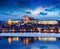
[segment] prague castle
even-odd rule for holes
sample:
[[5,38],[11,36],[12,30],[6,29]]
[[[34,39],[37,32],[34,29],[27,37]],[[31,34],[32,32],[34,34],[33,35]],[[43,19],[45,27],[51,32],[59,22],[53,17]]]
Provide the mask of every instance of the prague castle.
[[[24,23],[27,23],[31,22],[41,24],[57,24],[59,23],[55,20],[37,20],[31,17],[28,17],[28,15],[25,15],[23,21]],[[19,23],[23,22],[20,20],[14,20],[16,21],[9,19],[8,22],[8,24],[17,23],[21,22]]]
[[[20,19],[20,20],[12,20],[12,19],[10,19],[7,22],[2,25],[3,27],[1,27],[1,29],[0,29],[1,31],[0,32],[41,32],[41,33],[49,33],[50,32],[50,33],[59,33],[60,32],[60,25],[59,25],[60,23],[59,23],[60,21],[57,21],[57,20],[38,20],[38,19],[35,19],[33,17],[30,17],[27,15],[24,16],[24,19]],[[3,26],[4,25],[4,26]]]

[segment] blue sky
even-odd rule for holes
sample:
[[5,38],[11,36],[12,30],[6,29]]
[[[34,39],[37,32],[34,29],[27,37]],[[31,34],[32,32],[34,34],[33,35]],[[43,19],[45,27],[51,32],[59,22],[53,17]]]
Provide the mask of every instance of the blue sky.
[[30,17],[34,17],[35,19],[46,20],[60,20],[60,0],[0,0],[0,20],[2,21],[6,21],[10,18],[11,19],[23,19],[24,17],[24,15],[26,15],[28,11],[29,18]]

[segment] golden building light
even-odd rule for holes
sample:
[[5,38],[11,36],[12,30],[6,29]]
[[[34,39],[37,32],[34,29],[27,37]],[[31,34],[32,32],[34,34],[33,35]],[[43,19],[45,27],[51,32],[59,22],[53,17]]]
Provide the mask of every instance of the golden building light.
[[39,21],[38,24],[58,24],[58,22],[56,21]]
[[59,34],[60,33],[60,29],[58,29]]
[[50,29],[50,32],[54,32],[54,30],[52,29]]
[[41,32],[41,28],[37,27],[39,28],[37,28],[38,32]]
[[13,29],[11,31],[13,34],[15,30]]
[[25,23],[28,23],[29,22],[29,18],[28,15],[25,15],[24,18]]
[[44,32],[47,32],[46,28],[45,30],[44,28]]
[[33,29],[30,29],[30,32],[33,32]]
[[3,29],[2,27],[2,33],[6,32],[5,31],[4,27]]
[[10,25],[12,25],[12,20],[10,18],[8,21],[9,26]]
[[55,27],[50,27],[50,32],[55,32]]
[[36,30],[34,29],[30,29],[30,32],[34,32]]
[[60,34],[60,27],[58,27],[58,31]]
[[15,24],[19,22],[17,19],[16,21],[12,21],[14,25]]

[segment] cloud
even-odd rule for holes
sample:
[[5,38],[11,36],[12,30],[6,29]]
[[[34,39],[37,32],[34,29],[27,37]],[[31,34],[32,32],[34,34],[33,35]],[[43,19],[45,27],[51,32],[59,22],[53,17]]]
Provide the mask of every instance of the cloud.
[[31,14],[31,12],[29,11],[26,12],[27,14]]
[[[12,11],[14,12],[8,11],[4,11],[6,12],[0,13],[0,20],[4,20],[4,21],[10,19],[8,18],[13,19],[22,19],[25,14],[26,13],[24,13],[17,11]],[[5,18],[6,19],[4,19],[4,18]]]
[[[60,15],[59,13],[60,11],[60,0],[59,0],[57,4],[53,4],[52,1],[52,0],[45,0],[47,1],[43,0],[0,0],[0,13],[1,14],[0,16],[1,19],[3,14],[4,16],[4,18],[7,17],[5,18],[9,17],[14,18],[14,19],[23,17],[24,15],[28,13],[30,17],[33,16],[34,16],[35,19],[37,16],[37,14],[39,19],[39,16],[46,16],[44,17],[50,16],[48,17],[53,16],[51,17]],[[7,12],[3,10],[7,10],[9,12]],[[2,13],[3,11],[5,13]],[[14,10],[12,11],[9,10]],[[53,1],[54,2],[56,0]]]
[[25,10],[28,11],[33,15],[36,15],[40,13],[41,9],[42,10],[44,9],[42,7],[38,7],[34,10],[30,9],[31,10]]
[[45,11],[50,12],[55,11],[56,7],[55,6],[51,6],[46,8],[45,7]]
[[46,11],[50,12],[54,10],[52,9],[45,9],[45,11]]
[[60,16],[60,11],[59,14]]
[[51,16],[59,16],[58,13],[59,12],[48,12],[48,15]]
[[44,10],[47,12],[59,12],[60,11],[60,7],[52,6],[54,7],[50,7],[49,9],[49,7]]
[[44,12],[40,12],[40,15],[46,15],[48,14]]

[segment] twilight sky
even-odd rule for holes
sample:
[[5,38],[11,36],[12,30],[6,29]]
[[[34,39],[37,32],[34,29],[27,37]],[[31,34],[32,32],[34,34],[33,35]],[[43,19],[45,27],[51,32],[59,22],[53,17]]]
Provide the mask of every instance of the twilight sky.
[[24,14],[25,16],[28,12],[29,17],[34,17],[35,19],[46,20],[60,20],[60,0],[0,0],[0,20],[2,21],[6,21],[10,18],[11,19],[23,19],[24,18]]

